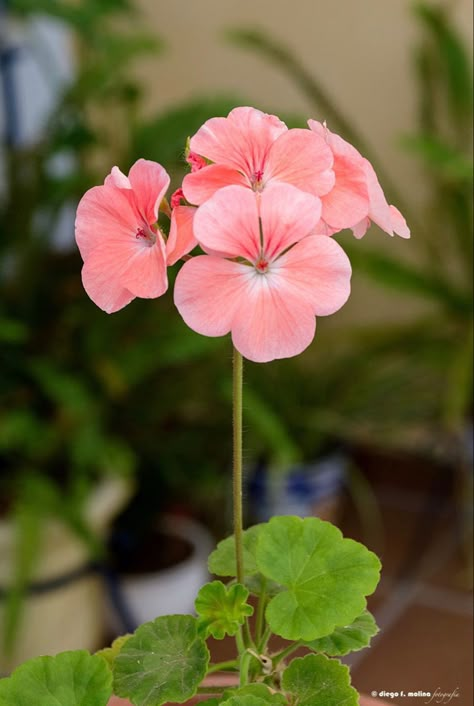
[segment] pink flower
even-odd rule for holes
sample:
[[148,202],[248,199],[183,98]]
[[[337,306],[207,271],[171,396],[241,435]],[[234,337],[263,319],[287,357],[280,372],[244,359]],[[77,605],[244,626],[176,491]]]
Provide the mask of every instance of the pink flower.
[[317,198],[290,185],[274,184],[259,195],[241,186],[227,186],[218,191],[197,210],[194,225],[196,237],[207,254],[195,257],[185,263],[178,275],[175,286],[175,303],[184,320],[194,331],[209,336],[221,336],[231,332],[234,345],[248,359],[260,362],[297,355],[311,343],[315,333],[315,315],[330,315],[342,306],[349,296],[351,269],[349,260],[337,242],[323,235],[312,235],[320,216],[320,203]]
[[[189,203],[202,204],[219,189],[228,185],[241,185],[260,192],[270,184],[280,182],[288,183],[319,197],[331,190],[334,184],[333,155],[324,138],[307,130],[295,129],[290,130],[277,117],[249,107],[240,107],[232,110],[226,118],[219,117],[208,120],[190,140],[193,172],[187,175],[183,182],[184,193]],[[209,165],[203,159],[198,164],[196,156],[204,157],[214,163]]]
[[115,166],[105,180],[104,185],[91,188],[82,198],[77,209],[76,226],[76,238],[83,260],[82,279],[85,290],[97,305],[108,313],[120,310],[136,297],[153,298],[160,296],[168,289],[167,266],[174,263],[193,248],[196,243],[193,235],[192,224],[195,208],[178,205],[172,212],[169,238],[167,242],[157,224],[159,208],[169,184],[169,176],[160,164],[141,159],[131,167],[128,178]]
[[396,234],[403,238],[410,238],[410,231],[405,220],[396,207],[388,205],[372,165],[354,147],[337,135],[329,131],[325,125],[310,119],[307,124],[314,133],[325,139],[334,156],[334,169],[336,177],[334,188],[323,197],[322,219],[327,227],[327,233],[331,234],[345,227],[351,227],[356,238],[361,238],[366,232],[372,220],[391,236]]

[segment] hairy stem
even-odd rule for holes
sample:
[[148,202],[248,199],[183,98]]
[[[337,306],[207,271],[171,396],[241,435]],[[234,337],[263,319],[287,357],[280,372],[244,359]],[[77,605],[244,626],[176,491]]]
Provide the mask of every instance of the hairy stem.
[[255,639],[257,646],[262,639],[264,627],[265,611],[267,601],[266,588],[266,579],[263,579],[261,593],[260,593],[256,616]]
[[243,583],[244,578],[243,555],[243,522],[242,499],[242,407],[243,385],[243,359],[241,354],[234,348],[233,353],[233,517],[234,533],[236,553],[236,574],[238,583]]
[[259,643],[258,644],[257,648],[259,653],[263,653],[272,634],[271,629],[269,626],[267,626]]

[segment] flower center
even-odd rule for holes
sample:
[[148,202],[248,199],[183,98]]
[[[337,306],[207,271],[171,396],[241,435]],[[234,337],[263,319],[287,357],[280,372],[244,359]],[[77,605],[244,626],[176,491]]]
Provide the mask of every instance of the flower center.
[[264,257],[260,257],[260,259],[256,262],[255,267],[257,271],[261,274],[263,274],[267,272],[269,267],[269,263]]
[[263,181],[264,171],[261,169],[255,171],[251,178],[251,184],[254,191],[258,191],[258,192],[262,191],[263,187]]
[[156,241],[157,235],[155,231],[148,225],[145,225],[141,227],[137,227],[135,236],[137,240],[140,240],[150,247],[154,245]]

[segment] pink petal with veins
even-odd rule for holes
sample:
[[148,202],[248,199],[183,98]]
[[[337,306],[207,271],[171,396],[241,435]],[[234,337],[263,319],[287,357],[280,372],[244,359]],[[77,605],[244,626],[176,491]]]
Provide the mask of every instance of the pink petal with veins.
[[128,178],[115,166],[103,186],[92,187],[83,197],[78,206],[76,220],[76,240],[84,261],[83,274],[84,287],[91,298],[98,306],[110,313],[123,307],[136,296],[148,298],[160,296],[167,288],[167,279],[164,241],[161,233],[155,226],[158,214],[158,208],[169,184],[169,177],[161,165],[145,160],[140,160],[132,166]]
[[183,191],[187,200],[192,204],[199,205],[203,203],[211,197],[218,189],[231,185],[237,185],[250,186],[247,178],[238,171],[233,168],[216,164],[204,167],[198,171],[185,175],[183,182]]
[[197,210],[194,221],[194,233],[201,246],[207,251],[229,258],[243,257],[250,261],[254,261],[258,258],[260,250],[260,235],[258,215],[258,197],[252,190],[239,186],[228,186],[219,190]]
[[316,316],[325,316],[335,313],[345,304],[350,294],[351,265],[349,259],[340,245],[334,240],[323,235],[316,235],[304,239],[298,243],[274,263],[270,275],[274,272],[283,276],[288,286],[294,294],[309,302]]
[[275,184],[259,195],[239,186],[225,187],[199,208],[195,218],[195,232],[200,243],[229,257],[245,257],[249,263],[237,262],[213,255],[203,255],[186,262],[179,273],[175,285],[175,303],[185,322],[194,330],[204,335],[219,336],[231,332],[235,347],[250,360],[261,362],[297,355],[311,343],[315,332],[315,314],[326,315],[337,311],[349,297],[351,269],[349,261],[342,249],[335,241],[323,235],[310,235],[319,218],[316,198],[289,185]]
[[174,301],[185,323],[196,332],[211,337],[221,336],[230,332],[235,309],[239,306],[241,292],[245,282],[253,273],[253,268],[218,257],[209,255],[202,255],[193,258],[185,263],[177,275],[174,291]]
[[267,114],[250,107],[239,107],[232,110],[226,118],[219,117],[208,120],[190,140],[190,147],[192,151],[216,163],[234,168],[245,173],[253,173],[262,169],[269,149],[278,136],[287,130],[286,125],[275,116]]
[[410,230],[407,224],[405,219],[398,209],[395,206],[391,205],[390,208],[391,217],[393,230],[395,234],[405,239],[409,239],[411,236]]
[[260,196],[260,215],[262,220],[263,242],[265,255],[267,259],[272,259],[281,253],[290,246],[314,232],[316,224],[319,220],[321,211],[321,203],[319,199],[290,185],[276,183],[265,189]]
[[292,129],[279,137],[273,145],[269,153],[264,173],[264,184],[270,180],[287,183],[318,196],[328,193],[333,188],[335,181],[335,176],[332,168],[334,159],[331,150],[323,139],[307,130],[299,129]]

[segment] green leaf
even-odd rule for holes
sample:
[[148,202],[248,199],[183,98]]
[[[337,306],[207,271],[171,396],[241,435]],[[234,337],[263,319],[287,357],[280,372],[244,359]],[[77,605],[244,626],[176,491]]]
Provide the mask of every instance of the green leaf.
[[261,573],[287,588],[269,601],[266,613],[266,618],[273,632],[289,640],[312,640],[329,635],[336,627],[350,624],[366,607],[365,597],[374,591],[379,579],[380,560],[364,546],[352,540],[343,538],[341,532],[334,526],[317,518],[304,518],[284,516],[272,518],[261,530],[257,550],[257,560]]
[[115,659],[114,666],[114,687],[116,695],[130,698],[136,706],[159,706],[169,701],[181,703],[193,696],[206,673],[209,661],[209,651],[197,631],[197,620],[191,615],[173,615],[160,617],[139,627],[133,636],[129,638]]
[[10,677],[0,681],[0,706],[81,706],[106,706],[112,693],[112,675],[106,663],[102,658],[84,651],[71,651],[58,654],[53,657],[48,656],[32,659],[16,669]]
[[329,659],[322,655],[308,655],[303,658],[294,659],[282,675],[282,685],[284,690],[288,692],[294,697],[292,702],[296,703],[300,706],[313,706],[317,704],[321,706],[358,706],[359,701],[357,692],[350,684],[349,669],[336,660]]
[[426,28],[430,33],[436,44],[436,51],[441,63],[448,100],[448,104],[454,120],[472,119],[472,102],[473,96],[471,64],[468,51],[464,46],[457,31],[452,27],[446,11],[442,6],[436,7],[424,2],[418,4],[415,9],[419,17],[424,23]]
[[[219,542],[216,549],[210,555],[208,561],[208,568],[211,573],[221,576],[236,576],[235,540],[233,535]],[[244,575],[249,576],[259,572],[256,562],[256,549],[259,533],[263,525],[259,524],[252,527],[244,531],[243,536],[243,547]]]
[[200,590],[195,602],[196,611],[200,617],[198,619],[198,631],[205,637],[211,635],[217,639],[222,639],[227,635],[235,635],[247,616],[253,615],[253,608],[246,602],[250,592],[241,584],[237,584],[227,587],[220,581],[214,581],[203,586]]
[[473,167],[472,160],[438,136],[420,134],[422,135],[413,135],[404,137],[402,143],[404,147],[420,155],[425,162],[427,167],[431,168],[438,173],[445,183],[464,183],[471,184],[473,176]]
[[373,617],[368,611],[364,611],[361,615],[356,618],[351,625],[336,628],[333,633],[325,637],[306,643],[306,646],[317,652],[322,652],[329,656],[344,656],[351,652],[357,651],[369,646],[372,637],[377,634],[378,628]]
[[113,668],[115,659],[121,650],[124,645],[128,640],[131,636],[131,634],[127,634],[118,637],[112,642],[111,646],[107,647],[96,652],[96,655],[100,656],[106,660],[110,668]]
[[[273,595],[279,591],[280,587],[264,578],[259,571],[256,561],[256,554],[259,535],[264,524],[258,524],[244,531],[243,536],[243,552],[245,584],[253,594],[259,595],[264,589],[267,594]],[[233,535],[220,542],[208,558],[208,568],[211,573],[221,576],[236,576],[235,539]]]

